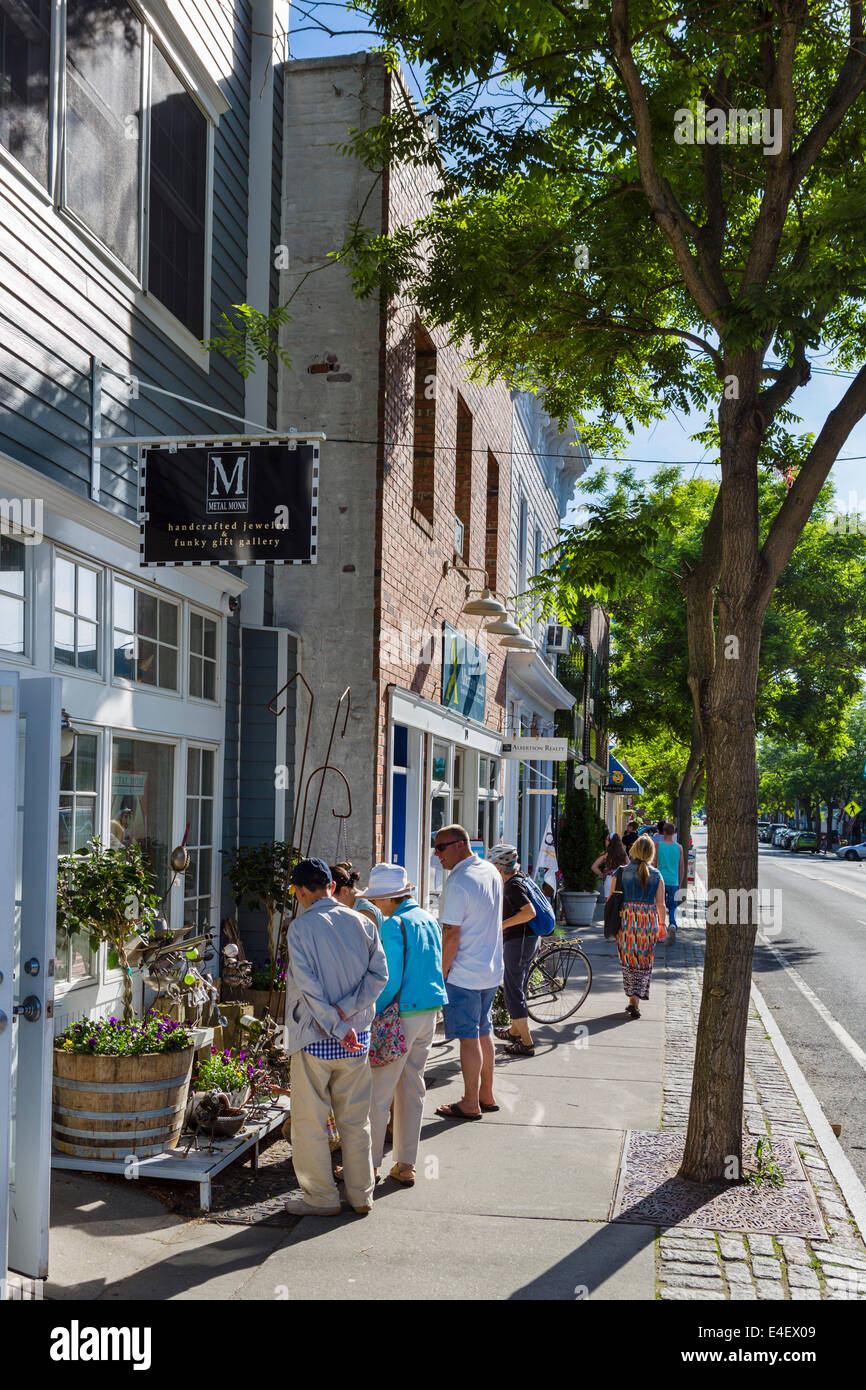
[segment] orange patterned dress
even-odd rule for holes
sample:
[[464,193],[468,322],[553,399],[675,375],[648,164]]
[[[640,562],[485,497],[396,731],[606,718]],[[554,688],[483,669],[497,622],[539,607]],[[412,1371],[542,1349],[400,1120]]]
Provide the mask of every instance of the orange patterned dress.
[[648,999],[655,947],[659,929],[659,921],[655,900],[661,877],[657,869],[650,867],[648,884],[641,888],[636,865],[632,860],[623,871],[623,899],[620,930],[616,939],[625,995],[644,1000]]

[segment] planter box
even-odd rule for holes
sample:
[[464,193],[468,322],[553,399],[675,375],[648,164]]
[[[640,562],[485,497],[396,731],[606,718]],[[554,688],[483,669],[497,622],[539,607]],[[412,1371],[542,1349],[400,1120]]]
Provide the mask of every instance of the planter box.
[[54,1048],[53,1117],[52,1135],[55,1149],[80,1158],[109,1159],[156,1155],[176,1146],[182,1130],[195,1049],[191,1046],[183,1051],[130,1056],[86,1055]]
[[590,892],[560,891],[560,897],[566,924],[571,927],[588,926],[592,923],[598,899],[598,892],[594,890]]

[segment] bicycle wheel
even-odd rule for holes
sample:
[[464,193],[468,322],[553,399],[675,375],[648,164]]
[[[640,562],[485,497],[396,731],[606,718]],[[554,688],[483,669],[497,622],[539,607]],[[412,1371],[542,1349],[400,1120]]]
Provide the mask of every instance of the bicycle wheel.
[[592,981],[592,971],[590,961],[583,952],[573,945],[557,945],[542,952],[533,963],[526,989],[527,1005],[529,1017],[539,1023],[559,1024],[579,1009],[589,993]]

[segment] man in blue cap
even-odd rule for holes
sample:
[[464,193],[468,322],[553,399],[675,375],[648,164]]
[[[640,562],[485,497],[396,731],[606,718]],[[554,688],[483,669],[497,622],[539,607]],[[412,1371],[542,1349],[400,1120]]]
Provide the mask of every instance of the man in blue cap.
[[289,960],[286,981],[286,1013],[287,1051],[291,1057],[291,1127],[293,1164],[301,1191],[290,1197],[286,1208],[298,1215],[338,1215],[342,1206],[332,1171],[327,1122],[332,1109],[341,1138],[346,1198],[359,1215],[371,1211],[374,1186],[370,1125],[371,1075],[368,1059],[370,1032],[375,1002],[388,980],[386,960],[375,926],[367,917],[339,903],[332,896],[334,886],[329,866],[316,857],[300,861],[289,877],[301,909],[288,931]]

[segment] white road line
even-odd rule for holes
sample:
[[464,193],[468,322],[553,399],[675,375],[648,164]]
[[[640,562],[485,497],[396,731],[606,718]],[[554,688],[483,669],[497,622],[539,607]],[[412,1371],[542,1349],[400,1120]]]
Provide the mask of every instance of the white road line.
[[[842,1025],[838,1023],[820,999],[803,978],[782,953],[759,933],[757,939],[763,947],[771,953],[787,973],[791,980],[834,1034],[849,1054],[866,1073],[866,1053],[856,1042]],[[696,873],[696,887],[700,899],[706,897],[706,884]]]
[[847,887],[836,880],[810,873],[806,870],[801,869],[788,865],[786,871],[809,878],[813,881],[825,884],[839,890],[861,898],[866,899],[866,892]]
[[763,948],[769,951],[783,967],[792,981],[860,1067],[866,1072],[866,1053],[843,1027],[835,1019],[820,999],[797,971],[780,951],[759,934],[758,939]]

